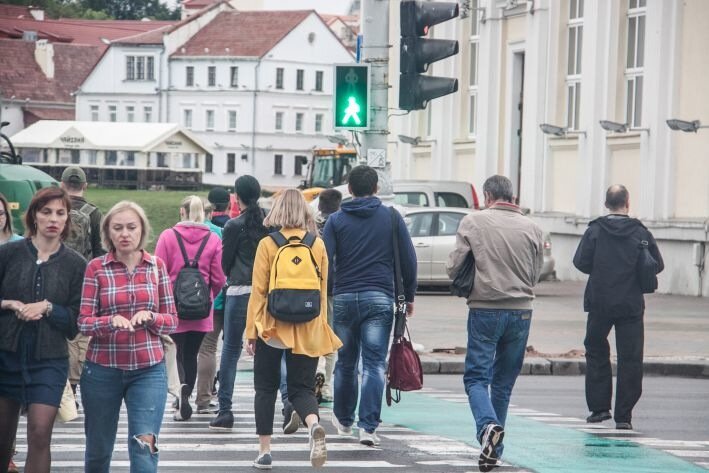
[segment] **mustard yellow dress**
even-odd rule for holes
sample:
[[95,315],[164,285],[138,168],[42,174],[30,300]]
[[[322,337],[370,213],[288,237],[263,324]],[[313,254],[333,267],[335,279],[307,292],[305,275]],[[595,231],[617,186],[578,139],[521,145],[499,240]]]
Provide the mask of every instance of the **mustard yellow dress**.
[[[247,315],[246,338],[254,341],[258,336],[268,345],[292,349],[292,353],[314,357],[322,356],[335,352],[343,345],[327,322],[327,293],[328,259],[324,243],[321,238],[316,238],[312,248],[313,255],[320,269],[322,277],[321,286],[321,312],[315,319],[304,323],[291,323],[275,319],[267,310],[267,305],[271,266],[278,250],[276,243],[269,237],[265,237],[259,243],[255,257],[252,279],[252,290],[249,300]],[[282,229],[281,232],[287,239],[293,236],[303,237],[306,231],[299,229]]]

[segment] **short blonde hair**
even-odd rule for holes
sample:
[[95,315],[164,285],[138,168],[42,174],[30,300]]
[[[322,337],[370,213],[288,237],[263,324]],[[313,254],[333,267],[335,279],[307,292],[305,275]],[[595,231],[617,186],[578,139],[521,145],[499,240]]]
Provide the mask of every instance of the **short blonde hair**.
[[142,228],[141,237],[138,246],[138,250],[143,250],[148,240],[151,230],[149,222],[143,209],[135,202],[125,200],[117,203],[113,206],[103,218],[101,224],[101,239],[104,249],[110,252],[115,252],[116,248],[111,240],[109,229],[112,218],[119,213],[127,210],[131,210],[135,212],[139,218]]
[[291,188],[285,190],[276,196],[270,211],[264,220],[263,224],[267,227],[280,227],[284,229],[300,229],[316,233],[317,232],[314,218],[310,208],[299,190]]

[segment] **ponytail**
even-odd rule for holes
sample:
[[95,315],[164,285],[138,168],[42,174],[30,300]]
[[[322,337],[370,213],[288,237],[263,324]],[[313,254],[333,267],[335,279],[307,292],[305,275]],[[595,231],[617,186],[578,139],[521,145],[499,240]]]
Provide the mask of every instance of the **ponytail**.
[[185,221],[190,221],[196,223],[203,223],[205,219],[204,205],[201,198],[194,195],[192,195],[185,198],[182,202],[182,207],[184,211],[185,215]]

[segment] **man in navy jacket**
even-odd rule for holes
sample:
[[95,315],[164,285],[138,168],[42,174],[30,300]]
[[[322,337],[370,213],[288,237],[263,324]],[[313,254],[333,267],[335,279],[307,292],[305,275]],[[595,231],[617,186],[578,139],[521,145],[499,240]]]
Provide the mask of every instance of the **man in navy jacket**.
[[[335,369],[333,422],[340,435],[351,435],[359,393],[359,443],[370,446],[379,445],[379,439],[375,432],[380,422],[381,405],[385,382],[386,358],[394,315],[394,277],[393,228],[390,208],[383,206],[381,200],[373,195],[377,192],[378,177],[376,171],[369,166],[357,166],[349,174],[349,190],[355,199],[342,204],[341,210],[331,215],[325,226],[323,234],[330,263],[330,276],[334,281],[333,291],[334,299],[333,329],[344,344],[339,351]],[[416,254],[403,218],[397,214],[399,250],[408,316],[413,315],[413,304],[416,287]],[[360,354],[363,362],[361,392],[358,393],[358,367]]]

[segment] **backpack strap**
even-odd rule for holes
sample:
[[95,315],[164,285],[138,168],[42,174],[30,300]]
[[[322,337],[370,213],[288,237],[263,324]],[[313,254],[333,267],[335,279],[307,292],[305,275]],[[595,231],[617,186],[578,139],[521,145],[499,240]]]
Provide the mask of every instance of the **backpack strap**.
[[202,241],[200,246],[192,262],[190,261],[185,248],[181,235],[173,228],[173,232],[175,233],[176,239],[180,248],[185,266],[197,268],[198,266],[199,259],[211,235],[209,232]]
[[87,202],[79,209],[79,212],[87,216],[89,216],[96,210],[95,206]]
[[301,240],[302,243],[306,245],[311,249],[316,239],[315,235],[307,231]]
[[269,237],[271,237],[277,245],[279,248],[288,244],[289,242],[285,237],[280,231],[276,231],[269,234]]

